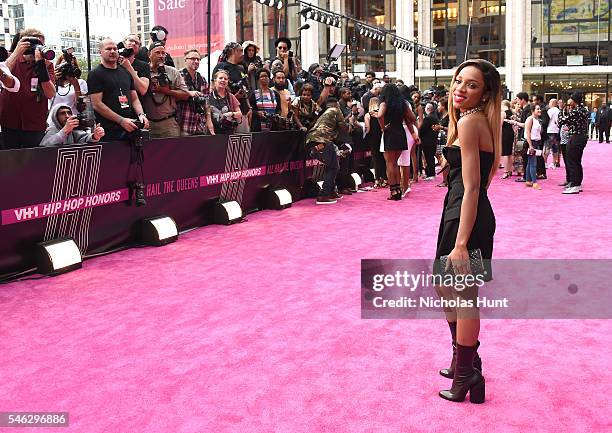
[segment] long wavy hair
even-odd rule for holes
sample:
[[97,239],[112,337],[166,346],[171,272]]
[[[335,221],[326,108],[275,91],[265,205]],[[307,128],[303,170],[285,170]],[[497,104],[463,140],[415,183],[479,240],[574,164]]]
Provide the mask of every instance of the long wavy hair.
[[[490,130],[493,138],[494,156],[494,160],[489,179],[494,175],[498,168],[501,154],[502,130],[501,103],[502,97],[501,80],[500,75],[495,66],[490,62],[480,59],[470,59],[459,65],[453,76],[451,84],[451,89],[459,72],[469,66],[473,66],[480,70],[483,75],[484,87],[483,96],[486,100],[483,106],[483,111],[488,120]],[[459,110],[454,107],[452,94],[448,99],[448,105],[449,121],[447,145],[452,145],[458,138],[457,124],[459,116]]]
[[394,84],[388,83],[382,89],[379,98],[381,103],[386,102],[386,115],[389,119],[396,120],[400,120],[403,118],[406,108],[406,104],[397,86]]

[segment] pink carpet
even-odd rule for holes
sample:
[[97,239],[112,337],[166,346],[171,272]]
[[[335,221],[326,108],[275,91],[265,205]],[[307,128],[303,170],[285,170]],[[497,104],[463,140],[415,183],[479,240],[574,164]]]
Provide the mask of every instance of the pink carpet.
[[[428,182],[418,182],[407,201],[387,202],[385,190],[354,195],[333,206],[315,206],[312,200],[303,201],[282,212],[266,211],[248,216],[248,222],[230,227],[208,226],[183,235],[178,242],[162,248],[134,249],[87,261],[82,270],[51,279],[0,286],[1,348],[0,411],[69,411],[69,429],[11,429],[6,431],[134,432],[227,432],[250,433],[344,432],[351,433],[398,432],[612,432],[612,405],[607,396],[612,384],[612,322],[604,320],[493,320],[482,322],[480,353],[487,382],[487,402],[482,405],[450,403],[439,398],[436,393],[451,383],[436,372],[449,364],[450,352],[448,329],[443,320],[360,320],[360,258],[428,258],[433,256],[444,190]],[[611,258],[612,173],[609,166],[611,146],[591,143],[586,147],[584,193],[566,197],[559,193],[563,170],[550,170],[542,191],[528,190],[521,184],[497,179],[489,192],[497,217],[495,258]]]

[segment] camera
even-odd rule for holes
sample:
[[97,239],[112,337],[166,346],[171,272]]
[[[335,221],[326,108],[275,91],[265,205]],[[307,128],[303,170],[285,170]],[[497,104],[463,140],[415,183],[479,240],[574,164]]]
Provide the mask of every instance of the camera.
[[81,74],[81,70],[76,66],[74,64],[75,58],[72,52],[74,50],[71,48],[61,50],[63,53],[64,62],[60,64],[57,68],[61,79],[65,79],[67,77],[71,77],[80,78]]
[[245,90],[245,92],[248,85],[248,79],[247,77],[243,77],[238,81],[234,82],[230,81],[229,86],[229,88],[232,94],[236,94],[237,93],[241,90]]
[[53,60],[55,57],[55,51],[43,45],[39,39],[35,37],[24,37],[22,40],[30,43],[30,47],[23,53],[26,55],[33,55],[36,50],[40,51],[44,59],[49,60]]
[[192,107],[197,114],[206,114],[206,110],[207,98],[204,96],[193,96],[195,97],[190,97],[190,100]]
[[164,87],[169,87],[170,85],[170,81],[169,77],[165,71],[165,67],[163,65],[158,67],[157,72],[158,74],[157,79],[159,86]]
[[131,57],[134,53],[134,49],[132,48],[127,48],[123,42],[119,42],[117,45],[117,49],[119,56],[124,57],[122,58],[127,58]]
[[80,129],[93,128],[95,125],[94,119],[90,119],[88,115],[85,113],[78,113],[77,112],[76,117],[79,121],[79,127]]

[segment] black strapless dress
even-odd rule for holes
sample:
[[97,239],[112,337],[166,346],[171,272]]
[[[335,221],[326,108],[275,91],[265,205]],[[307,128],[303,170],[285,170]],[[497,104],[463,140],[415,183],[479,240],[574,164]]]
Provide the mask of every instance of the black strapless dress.
[[[444,206],[440,224],[437,243],[436,260],[445,255],[449,254],[454,248],[459,227],[459,222],[464,189],[462,177],[461,150],[459,146],[444,146],[443,153],[450,167],[448,178],[448,191],[444,200]],[[494,213],[487,195],[486,185],[494,159],[494,154],[490,152],[479,151],[480,163],[480,188],[476,219],[467,246],[467,250],[480,249],[489,277],[492,276],[490,261],[493,251],[493,239],[496,226]]]

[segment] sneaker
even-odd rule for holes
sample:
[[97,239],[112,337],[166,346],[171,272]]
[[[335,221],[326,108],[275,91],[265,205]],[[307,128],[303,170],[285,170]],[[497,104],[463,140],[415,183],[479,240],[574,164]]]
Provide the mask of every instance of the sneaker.
[[335,191],[331,193],[329,197],[333,200],[343,199],[343,195],[341,195]]
[[333,204],[337,203],[337,200],[333,199],[329,196],[318,196],[316,200],[316,204],[319,205]]
[[583,192],[583,188],[582,185],[578,185],[577,187],[578,187],[580,192]]
[[526,182],[526,179],[521,177],[516,179],[515,178],[515,182]]
[[562,191],[562,194],[578,194],[580,191],[580,187],[578,186],[572,186],[567,188]]

